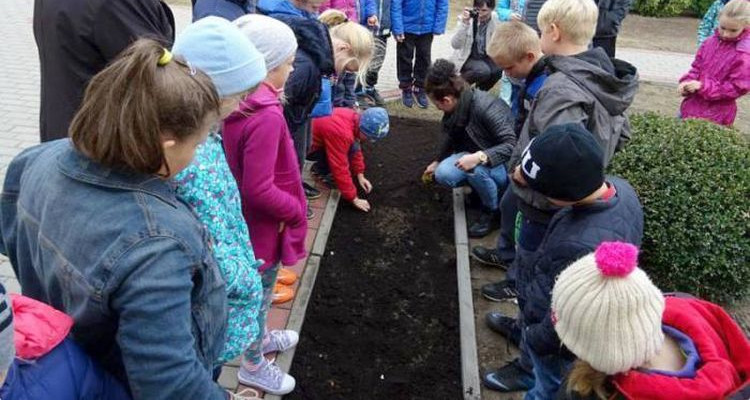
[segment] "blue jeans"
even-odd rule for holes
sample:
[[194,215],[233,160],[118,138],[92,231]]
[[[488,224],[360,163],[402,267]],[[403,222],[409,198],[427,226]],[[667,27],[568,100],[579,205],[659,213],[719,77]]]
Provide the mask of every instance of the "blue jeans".
[[468,172],[458,169],[455,165],[458,159],[470,153],[462,152],[450,156],[440,162],[435,172],[435,178],[436,182],[444,186],[455,188],[463,185],[467,182],[478,194],[485,209],[494,211],[498,209],[499,204],[499,193],[506,189],[508,181],[506,170],[504,165],[493,167],[481,165],[476,166],[472,171]]
[[[526,393],[524,400],[551,400],[555,399],[565,377],[572,364],[573,363],[557,355],[539,356],[527,345],[525,339],[522,339],[521,348],[523,356],[528,356],[531,360],[533,364],[533,373],[535,380],[534,387]],[[523,336],[526,335],[524,330]]]

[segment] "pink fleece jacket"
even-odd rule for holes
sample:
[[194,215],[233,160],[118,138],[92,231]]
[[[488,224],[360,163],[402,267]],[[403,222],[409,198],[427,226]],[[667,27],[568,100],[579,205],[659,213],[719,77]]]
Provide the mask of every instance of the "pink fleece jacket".
[[321,13],[329,9],[336,9],[344,12],[349,20],[355,22],[359,22],[358,13],[358,0],[326,0],[321,3],[320,9],[319,9]]
[[[288,266],[293,265],[306,256],[304,244],[307,231],[306,209],[307,205],[295,150],[276,91],[270,84],[263,83],[259,89],[241,103],[239,109],[225,120],[222,131],[227,160],[241,193],[243,214],[248,225],[256,257],[263,260],[262,271],[279,262]],[[279,232],[280,224],[284,225],[283,231]]]
[[697,118],[709,120],[721,125],[731,126],[735,119],[737,111],[736,99],[744,95],[750,91],[750,28],[746,28],[735,40],[728,41],[720,39],[717,32],[705,41],[698,50],[690,71],[681,78],[680,82],[692,80],[700,81],[702,86],[699,91],[688,96],[683,101],[681,107],[681,118]]

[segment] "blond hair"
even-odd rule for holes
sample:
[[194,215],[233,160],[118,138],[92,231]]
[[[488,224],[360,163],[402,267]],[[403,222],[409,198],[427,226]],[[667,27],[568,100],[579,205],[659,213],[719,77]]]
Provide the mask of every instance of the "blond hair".
[[491,59],[501,58],[505,60],[511,60],[515,61],[520,60],[530,52],[536,54],[541,52],[540,38],[534,29],[522,22],[519,21],[501,22],[496,29],[487,47],[487,54]]
[[594,395],[599,399],[604,400],[608,399],[610,394],[607,388],[607,383],[608,377],[605,373],[595,370],[591,365],[584,361],[580,360],[576,360],[571,370],[568,375],[567,380],[566,389],[568,393],[576,393],[586,398]]
[[339,10],[329,9],[320,15],[318,19],[329,27],[329,32],[332,39],[336,39],[348,44],[350,48],[351,58],[345,61],[345,65],[351,61],[356,60],[359,65],[358,72],[360,80],[362,80],[370,65],[374,49],[373,33],[363,26],[355,22],[349,21],[345,14]]
[[746,26],[750,24],[750,1],[746,0],[732,0],[727,3],[722,9],[719,15],[720,18],[723,17],[730,19],[736,20],[740,22]]
[[128,47],[107,67],[92,78],[85,91],[80,109],[74,116],[69,131],[74,147],[93,160],[107,167],[147,174],[157,174],[165,165],[169,176],[169,167],[165,159],[161,136],[167,131],[180,141],[197,133],[207,116],[219,117],[220,99],[210,78],[202,72],[191,67],[179,57],[170,58],[167,52],[158,42],[148,39],[139,39]]
[[547,0],[541,8],[538,14],[537,21],[541,31],[546,31],[553,23],[557,26],[561,33],[561,35],[576,45],[584,46],[590,43],[595,33],[597,24],[598,14],[598,8],[596,4],[593,0]]

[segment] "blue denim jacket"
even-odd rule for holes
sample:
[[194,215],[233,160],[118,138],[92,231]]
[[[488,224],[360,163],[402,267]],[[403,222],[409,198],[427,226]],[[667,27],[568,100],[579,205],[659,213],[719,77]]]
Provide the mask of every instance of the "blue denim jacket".
[[76,151],[67,138],[28,149],[13,160],[8,169],[0,204],[0,250],[9,256],[25,295],[47,303],[73,317],[75,323],[71,334],[76,341],[107,370],[128,384],[135,399],[225,399],[226,395],[212,379],[212,372],[223,345],[226,326],[226,297],[224,283],[212,255],[209,237],[188,206],[176,198],[173,184],[157,177],[125,173],[97,165]]

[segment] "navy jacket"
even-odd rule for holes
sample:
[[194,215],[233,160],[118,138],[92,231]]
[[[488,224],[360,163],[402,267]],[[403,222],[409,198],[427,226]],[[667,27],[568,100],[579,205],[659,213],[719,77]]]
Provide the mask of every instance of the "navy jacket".
[[232,21],[246,14],[254,13],[256,8],[254,0],[193,0],[193,10],[192,8],[193,22],[208,16],[217,16]]
[[539,357],[560,352],[561,345],[551,321],[551,294],[556,278],[560,272],[579,258],[594,251],[599,244],[605,241],[621,241],[640,246],[643,232],[643,214],[641,205],[634,190],[627,181],[616,177],[607,177],[607,181],[616,188],[616,195],[607,201],[599,201],[592,205],[564,208],[555,215],[549,225],[544,238],[534,255],[525,259],[524,265],[519,265],[519,275],[517,283],[522,314],[526,331],[526,342]]
[[392,33],[396,35],[407,33],[418,35],[425,34],[443,34],[445,31],[448,13],[449,4],[448,0],[392,0],[391,7],[391,15]]
[[298,48],[293,66],[294,68],[285,86],[285,94],[287,102],[284,108],[284,115],[291,132],[298,130],[307,120],[312,109],[320,97],[321,78],[334,74],[334,66],[332,46],[329,33],[326,26],[315,19],[314,15],[296,8],[288,0],[261,0],[258,4],[258,10],[264,14],[284,22],[294,31],[298,44]]

